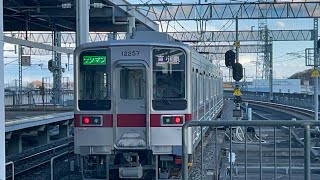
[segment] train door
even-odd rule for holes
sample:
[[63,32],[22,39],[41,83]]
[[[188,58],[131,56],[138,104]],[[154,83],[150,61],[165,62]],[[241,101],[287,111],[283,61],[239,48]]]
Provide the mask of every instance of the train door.
[[114,119],[115,143],[115,147],[118,149],[126,149],[130,146],[130,149],[136,148],[137,149],[145,149],[148,145],[149,140],[148,135],[150,131],[149,124],[150,114],[148,101],[149,97],[148,92],[147,65],[144,63],[136,63],[136,60],[134,64],[129,62],[125,63],[118,63],[115,68],[114,89],[115,101],[114,99],[115,106],[114,115]]

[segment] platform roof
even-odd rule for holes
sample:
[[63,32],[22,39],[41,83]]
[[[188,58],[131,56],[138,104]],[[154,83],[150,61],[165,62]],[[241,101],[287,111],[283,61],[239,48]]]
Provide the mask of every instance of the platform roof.
[[[59,31],[76,31],[76,0],[4,0],[4,31],[51,31],[55,29]],[[124,0],[91,0],[91,4],[96,3],[103,3],[107,7],[99,8],[90,7],[90,31],[101,32],[125,32],[128,26],[124,25],[114,24],[112,20],[113,14],[115,18],[115,22],[125,22],[129,13],[127,10],[127,6],[122,6],[129,4]],[[136,18],[136,26],[137,30],[158,30],[158,25],[138,11],[134,10],[133,14]],[[114,14],[111,5],[115,7]],[[116,5],[123,5],[120,7]]]

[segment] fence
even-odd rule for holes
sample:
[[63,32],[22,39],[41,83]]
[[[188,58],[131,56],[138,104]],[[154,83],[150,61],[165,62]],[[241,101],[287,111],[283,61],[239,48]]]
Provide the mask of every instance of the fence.
[[[13,106],[13,107],[21,105],[33,105],[31,106],[46,104],[44,105],[52,104],[52,93],[51,93],[46,94],[43,96],[39,94],[32,93],[28,93],[20,95],[21,97],[21,102],[18,101],[18,95],[14,93],[10,93],[10,94],[5,95],[5,106]],[[74,95],[73,93],[66,92],[61,95],[62,101],[63,102],[65,106],[72,106]]]
[[[314,110],[314,97],[313,95],[299,94],[277,93],[273,93],[273,102],[275,103],[293,106],[307,109],[312,110]],[[269,93],[263,92],[254,92],[242,91],[242,95],[241,97],[246,100],[251,100],[266,101],[270,101]],[[231,91],[225,91],[224,94],[225,97],[233,98],[233,92]]]
[[[183,180],[188,180],[189,176],[188,171],[188,141],[188,134],[190,130],[200,127],[201,131],[199,145],[201,149],[201,154],[200,158],[201,166],[201,178],[197,177],[193,177],[189,179],[204,179],[204,173],[213,168],[214,170],[212,179],[253,179],[278,179],[276,175],[281,175],[287,179],[300,179],[311,180],[311,172],[313,172],[312,177],[316,179],[320,178],[319,170],[320,168],[319,164],[315,159],[320,158],[316,150],[317,140],[311,139],[310,132],[310,127],[319,126],[320,122],[302,121],[272,120],[274,121],[205,121],[201,122],[197,121],[190,121],[184,124],[182,131],[182,152],[183,150],[182,177]],[[209,148],[206,152],[214,149],[213,158],[207,156],[203,160],[203,143],[205,126],[213,128],[215,137],[215,144],[214,148]],[[225,128],[224,132],[228,140],[220,147],[225,147],[227,152],[225,160],[219,158],[217,144],[217,133],[221,128]],[[204,161],[210,161],[215,166],[204,169]],[[311,162],[311,157],[314,157]]]

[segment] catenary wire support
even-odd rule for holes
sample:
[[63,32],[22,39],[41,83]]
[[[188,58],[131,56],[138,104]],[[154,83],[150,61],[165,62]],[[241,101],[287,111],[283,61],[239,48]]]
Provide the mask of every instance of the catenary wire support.
[[127,18],[128,26],[127,24],[127,29],[126,38],[129,39],[133,38],[133,35],[134,37],[136,26],[135,28],[135,23],[134,8],[132,7],[128,7],[128,12],[130,12],[130,13]]
[[76,34],[76,45],[78,46],[84,43],[90,42],[89,41],[89,14],[90,4],[90,0],[76,0],[76,18],[77,22],[76,27],[77,25]]
[[18,47],[19,47],[18,54],[19,57],[18,58],[19,73],[18,82],[18,92],[16,93],[17,95],[17,104],[18,106],[22,104],[22,74],[23,76],[22,69],[22,62],[23,48],[20,44]]
[[[319,79],[317,74],[314,78],[314,117],[315,121],[318,121],[319,102]],[[319,59],[319,53],[318,55],[316,48],[317,50],[317,46],[318,28],[318,18],[314,18],[314,52],[314,69],[316,70],[318,69]],[[320,127],[316,127],[317,130]]]
[[[54,62],[53,60],[54,65],[53,72],[53,100],[54,106],[59,105],[62,103],[61,100],[62,93],[61,80],[62,76],[61,61],[61,53],[57,52],[53,52],[54,56]],[[53,35],[54,41],[54,42],[53,46],[57,46],[60,47],[61,45],[61,32],[55,31],[54,32],[54,37]]]

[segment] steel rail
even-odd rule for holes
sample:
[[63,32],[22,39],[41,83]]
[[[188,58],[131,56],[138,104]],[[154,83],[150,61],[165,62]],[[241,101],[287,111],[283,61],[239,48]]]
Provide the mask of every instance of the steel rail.
[[[73,143],[73,141],[70,142],[66,143],[53,148],[48,149],[37,153],[23,158],[19,159],[15,161],[11,161],[10,163],[12,162],[14,168],[13,167],[14,174],[13,172],[11,176],[7,176],[6,178],[14,178],[16,176],[31,170],[40,166],[46,164],[50,161],[51,156],[53,156],[56,154],[48,155],[50,158],[47,159],[49,160],[45,160],[40,163],[34,164],[36,165],[30,165],[32,166],[19,171],[14,171],[16,170],[15,169],[18,169],[19,166],[16,165],[20,163],[18,162],[21,162],[37,156],[40,156],[51,151],[53,151],[55,154],[56,149],[63,148],[68,148],[69,145]],[[10,164],[5,164],[8,165]]]

